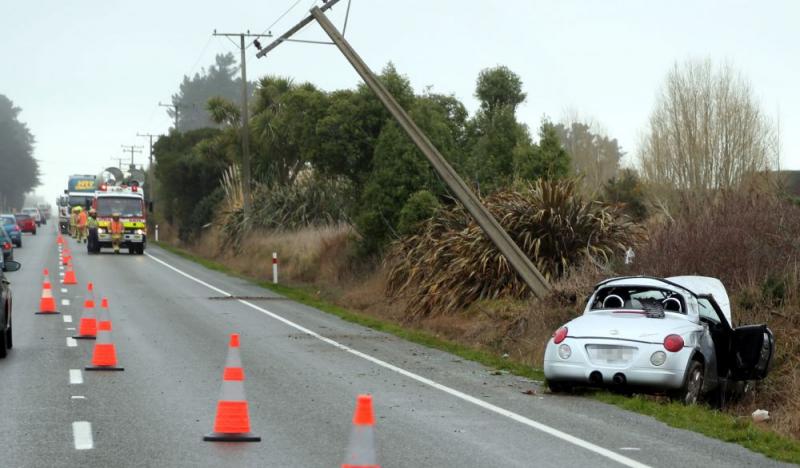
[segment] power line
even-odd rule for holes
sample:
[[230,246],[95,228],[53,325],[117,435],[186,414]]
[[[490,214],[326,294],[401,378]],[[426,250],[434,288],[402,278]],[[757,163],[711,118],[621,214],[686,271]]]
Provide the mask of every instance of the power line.
[[142,153],[141,149],[144,147],[137,145],[121,145],[121,148],[122,146],[124,152],[130,152],[130,165],[132,169],[135,165],[134,156],[135,152],[140,154]]
[[[266,33],[271,34],[271,29],[296,7],[302,0],[297,0],[269,26],[261,33],[262,35]],[[255,40],[246,47],[248,48],[254,44]]]

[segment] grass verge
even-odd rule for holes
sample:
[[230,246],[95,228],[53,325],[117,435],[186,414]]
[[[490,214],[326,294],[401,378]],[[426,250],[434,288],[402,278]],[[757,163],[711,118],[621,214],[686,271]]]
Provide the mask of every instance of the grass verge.
[[[658,401],[642,396],[629,397],[607,392],[589,393],[597,400],[631,411],[652,417],[672,427],[689,430],[727,442],[735,443],[779,461],[800,464],[800,441],[779,434],[755,424],[747,417],[739,417],[701,405],[687,406],[679,403]],[[162,242],[157,242],[159,247],[210,269],[244,279],[295,301],[331,314],[349,322],[394,335],[405,340],[450,353],[465,359],[531,379],[545,380],[541,370],[504,358],[493,353],[439,338],[427,332],[403,326],[363,314],[353,312],[320,299],[309,289],[277,285],[240,274],[219,263]]]

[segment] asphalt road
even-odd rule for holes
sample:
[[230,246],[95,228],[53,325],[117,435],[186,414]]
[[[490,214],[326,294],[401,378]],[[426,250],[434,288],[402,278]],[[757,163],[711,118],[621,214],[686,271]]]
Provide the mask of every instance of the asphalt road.
[[[737,446],[666,426],[654,420],[585,398],[542,394],[533,382],[507,375],[493,375],[491,369],[340,320],[335,317],[282,298],[242,280],[211,271],[150,245],[145,256],[111,255],[92,256],[70,239],[79,286],[61,286],[56,279],[58,258],[54,226],[49,225],[36,236],[27,236],[15,256],[24,269],[8,275],[14,291],[14,348],[0,364],[0,467],[139,467],[217,466],[336,467],[344,460],[356,394],[371,393],[374,398],[379,461],[383,467],[487,467],[642,466],[689,467],[778,466],[773,461]],[[258,443],[234,444],[201,441],[211,431],[230,332],[240,333],[252,430],[263,439]],[[113,323],[113,337],[123,372],[85,372],[94,342],[69,340],[79,319],[87,281],[94,282],[98,298],[108,296]],[[36,316],[41,290],[41,271],[49,267],[61,316]],[[262,298],[245,301],[223,297],[230,295]]]

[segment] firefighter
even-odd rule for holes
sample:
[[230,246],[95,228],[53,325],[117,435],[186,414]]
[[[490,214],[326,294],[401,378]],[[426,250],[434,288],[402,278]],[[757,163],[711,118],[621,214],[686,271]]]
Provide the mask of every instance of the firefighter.
[[87,214],[82,208],[78,207],[79,208],[78,212],[77,227],[78,235],[77,239],[79,243],[83,242],[87,242],[87,223],[88,219]]
[[80,208],[79,206],[76,206],[71,209],[69,224],[70,236],[77,239],[77,215]]
[[123,233],[123,224],[120,220],[120,213],[112,213],[112,220],[109,226],[109,231],[111,235],[112,246],[115,254],[119,254]]
[[87,221],[88,236],[87,251],[93,253],[99,251],[99,245],[98,230],[99,224],[97,220],[97,215],[96,210],[93,208],[89,210],[89,217]]

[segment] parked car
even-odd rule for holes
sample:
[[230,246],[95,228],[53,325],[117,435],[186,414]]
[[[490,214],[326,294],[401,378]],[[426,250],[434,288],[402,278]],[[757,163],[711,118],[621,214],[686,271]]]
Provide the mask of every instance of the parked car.
[[37,226],[44,224],[44,218],[37,207],[26,207],[21,210],[22,213],[30,215],[34,220]]
[[11,239],[13,243],[16,247],[22,247],[22,233],[17,224],[15,216],[12,214],[4,214],[0,216],[0,221],[4,229]]
[[12,326],[12,293],[4,272],[11,272],[19,270],[22,267],[20,263],[12,261],[3,262],[0,268],[0,304],[2,317],[0,335],[0,358],[5,358],[9,349],[13,347]]
[[667,392],[688,405],[715,391],[717,396],[735,395],[744,391],[749,381],[763,379],[768,374],[775,347],[773,333],[764,325],[732,326],[731,307],[726,290],[718,279],[699,276],[681,276],[672,278],[628,277],[610,279],[597,284],[585,307],[583,314],[556,330],[545,349],[544,370],[549,388],[555,392],[565,391],[575,386],[611,386]]
[[13,243],[11,239],[4,229],[0,229],[0,248],[2,248],[3,256],[3,261],[9,261],[14,259],[14,247]]
[[36,235],[37,231],[37,225],[34,219],[28,214],[19,213],[14,215],[17,221],[17,224],[23,233],[27,232]]

